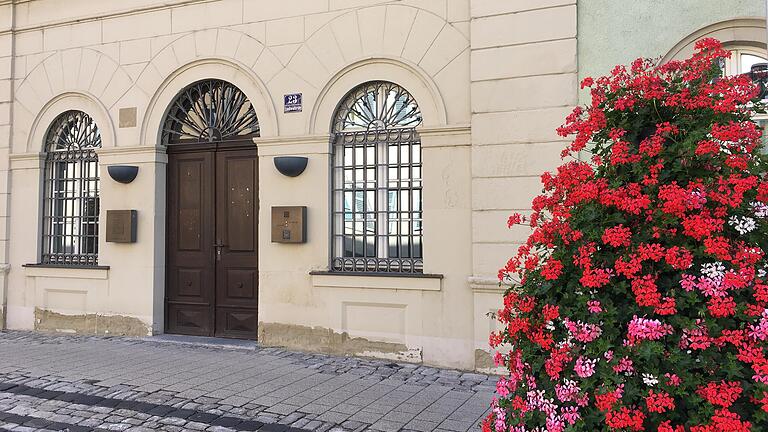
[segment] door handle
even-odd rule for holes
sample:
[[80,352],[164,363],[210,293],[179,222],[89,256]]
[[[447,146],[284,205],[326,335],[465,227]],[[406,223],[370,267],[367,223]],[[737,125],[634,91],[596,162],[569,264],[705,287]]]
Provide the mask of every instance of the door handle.
[[217,261],[221,261],[221,256],[222,248],[227,246],[220,240],[217,240],[213,245],[213,246],[216,250],[216,259]]

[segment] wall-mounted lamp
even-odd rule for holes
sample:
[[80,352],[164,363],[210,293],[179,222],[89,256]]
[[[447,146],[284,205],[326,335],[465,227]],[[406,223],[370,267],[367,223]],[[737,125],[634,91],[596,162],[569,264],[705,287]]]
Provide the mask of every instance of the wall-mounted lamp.
[[308,161],[308,157],[292,156],[279,156],[274,158],[274,162],[275,166],[280,173],[286,176],[292,177],[296,177],[303,173],[306,168]]
[[110,165],[106,168],[110,176],[114,181],[125,184],[131,183],[136,177],[138,172],[139,166],[119,165]]

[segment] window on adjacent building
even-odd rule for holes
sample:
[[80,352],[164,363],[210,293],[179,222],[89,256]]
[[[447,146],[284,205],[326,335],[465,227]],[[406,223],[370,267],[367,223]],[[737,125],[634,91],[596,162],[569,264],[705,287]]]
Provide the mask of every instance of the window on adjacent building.
[[45,264],[85,266],[98,265],[99,201],[99,169],[96,149],[101,147],[101,137],[97,126],[89,115],[81,111],[67,111],[57,117],[51,125],[45,137],[44,199],[42,253],[41,262]]
[[[724,73],[728,76],[743,74],[749,73],[753,65],[760,63],[768,63],[765,51],[750,47],[735,46],[733,47],[726,47],[731,53],[731,58],[726,60]],[[768,114],[757,114],[752,118],[763,128],[763,148],[765,149],[768,144]]]
[[332,271],[349,272],[421,273],[423,269],[422,155],[420,138],[415,128],[422,123],[421,113],[415,100],[405,89],[391,82],[378,81],[364,84],[351,91],[340,104],[335,115],[332,130],[333,149],[332,160],[332,216],[331,242],[332,254],[330,266]]
[[732,54],[730,59],[726,59],[725,70],[726,75],[737,75],[751,72],[752,65],[759,63],[764,63],[768,62],[765,55],[766,53],[754,48],[737,47],[728,49]]

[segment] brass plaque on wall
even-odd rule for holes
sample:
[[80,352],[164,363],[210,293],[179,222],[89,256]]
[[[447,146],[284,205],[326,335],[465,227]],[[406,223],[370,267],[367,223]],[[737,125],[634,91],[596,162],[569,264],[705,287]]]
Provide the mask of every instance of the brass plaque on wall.
[[272,207],[271,216],[271,236],[272,242],[281,243],[306,243],[306,218],[307,206],[281,206],[279,207]]
[[132,243],[136,242],[137,221],[137,210],[107,210],[107,218],[106,241],[118,243]]

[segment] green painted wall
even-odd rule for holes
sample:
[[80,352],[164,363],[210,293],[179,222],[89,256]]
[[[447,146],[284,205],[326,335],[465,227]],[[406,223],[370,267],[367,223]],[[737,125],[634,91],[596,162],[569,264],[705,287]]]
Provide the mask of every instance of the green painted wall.
[[[605,75],[616,64],[626,64],[638,57],[659,57],[664,55],[680,41],[695,31],[715,23],[736,18],[761,17],[765,16],[765,0],[578,0],[578,56],[580,77]],[[582,103],[585,96],[582,92]]]

